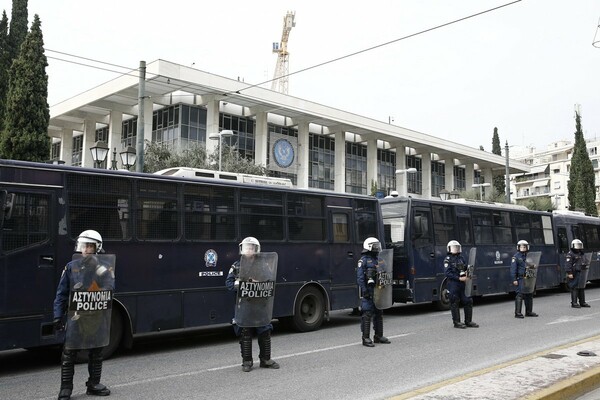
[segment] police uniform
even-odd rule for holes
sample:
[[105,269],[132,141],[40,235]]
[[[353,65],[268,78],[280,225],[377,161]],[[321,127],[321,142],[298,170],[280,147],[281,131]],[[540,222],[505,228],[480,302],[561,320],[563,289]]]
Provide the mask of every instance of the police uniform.
[[515,303],[515,318],[523,318],[522,309],[522,303],[525,302],[525,307],[526,311],[525,316],[536,317],[539,315],[532,311],[533,303],[533,293],[523,293],[524,278],[526,271],[526,265],[527,252],[519,251],[513,255],[511,263],[510,274],[512,281],[517,281],[518,283],[515,292],[516,292]]
[[[244,328],[239,327],[233,319],[233,326],[236,336],[240,337],[240,346],[243,362],[242,367],[245,372],[249,372],[253,364],[252,349],[252,329],[256,330],[260,352],[259,356],[261,368],[269,368],[278,369],[280,365],[271,359],[271,336],[270,334],[274,326],[270,323],[266,325],[253,328],[246,327]],[[233,263],[230,269],[225,283],[228,290],[237,292],[236,281],[239,277],[240,261],[238,260]]]
[[[467,266],[461,254],[455,254],[449,253],[444,260],[444,269],[447,280],[447,287],[450,303],[451,314],[454,327],[462,329],[468,327],[478,327],[478,324],[472,322],[473,299],[465,295],[465,282],[460,281],[461,274],[466,277]],[[459,307],[462,302],[464,308],[465,318],[465,323],[461,323],[460,311]]]
[[[91,269],[83,264],[90,261],[91,257],[85,257],[68,263],[63,271],[58,285],[53,307],[53,312],[55,324],[67,313],[72,280],[82,282],[85,288],[95,286],[100,288],[105,287],[96,273],[85,273],[86,268]],[[100,383],[102,368],[102,347],[87,348],[83,342],[81,346],[88,350],[88,365],[89,377],[86,383],[87,395],[109,396],[110,391],[106,386]],[[73,388],[74,366],[78,352],[83,349],[68,349],[64,346],[61,358],[61,389],[58,399],[69,399]],[[78,322],[78,326],[72,329],[87,329],[87,332],[81,332],[83,336],[94,335],[102,335],[106,337],[110,336],[110,331],[103,331],[101,326],[89,324],[82,320],[87,317],[82,316]],[[67,330],[71,329],[67,324]]]
[[584,288],[579,288],[581,272],[581,270],[585,262],[583,250],[571,249],[567,255],[565,260],[566,274],[573,274],[573,279],[569,279],[567,283],[571,291],[571,304],[572,308],[589,307],[591,306],[585,301],[585,295]]
[[[376,252],[368,251],[364,252],[358,263],[357,270],[357,281],[361,294],[361,311],[362,315],[361,320],[362,339],[363,345],[370,347],[374,346],[370,338],[370,333],[371,319],[373,319],[374,325],[374,343],[391,343],[383,334],[383,311],[376,307],[373,300],[376,275],[375,273],[378,265],[379,260]],[[374,282],[369,284],[370,277]]]

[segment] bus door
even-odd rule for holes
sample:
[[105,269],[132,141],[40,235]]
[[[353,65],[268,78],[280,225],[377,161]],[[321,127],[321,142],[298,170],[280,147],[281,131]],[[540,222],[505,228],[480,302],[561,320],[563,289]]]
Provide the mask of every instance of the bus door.
[[413,301],[416,303],[430,301],[438,299],[440,286],[443,276],[437,276],[436,260],[435,253],[432,219],[432,215],[430,207],[414,206],[412,216],[412,228],[410,232],[410,239],[412,243],[412,258],[413,264],[410,268],[410,273],[412,276],[412,281],[414,297]]
[[568,254],[570,247],[570,241],[568,237],[567,228],[564,226],[557,226],[557,240],[556,242],[558,247],[559,259],[559,263],[561,270],[561,278],[564,282],[566,278],[566,255]]
[[329,251],[330,269],[331,295],[331,309],[353,308],[357,307],[359,298],[356,274],[356,269],[358,261],[360,257],[360,248],[363,246],[357,246],[354,236],[352,221],[352,208],[329,207],[328,212],[330,238],[331,245],[324,251]]
[[[52,310],[57,284],[59,266],[55,265],[56,253],[55,236],[61,228],[59,223],[52,224],[52,211],[58,203],[56,189],[36,189],[1,187],[4,196],[2,228],[0,232],[0,274],[3,288],[0,292],[0,318],[5,325],[4,333],[7,337],[0,337],[0,346],[7,348],[29,347],[44,344],[44,335],[50,340],[54,338],[52,330]],[[66,226],[61,227],[66,235]]]

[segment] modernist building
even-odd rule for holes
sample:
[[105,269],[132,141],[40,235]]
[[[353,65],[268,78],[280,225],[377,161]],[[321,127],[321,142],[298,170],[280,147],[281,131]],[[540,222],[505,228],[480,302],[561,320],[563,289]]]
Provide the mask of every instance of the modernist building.
[[[138,120],[142,120],[144,140],[167,144],[175,149],[184,149],[193,144],[204,144],[209,152],[215,150],[218,141],[208,140],[209,134],[231,129],[235,135],[221,138],[225,143],[236,146],[243,155],[266,167],[270,176],[288,177],[299,187],[369,194],[374,184],[385,193],[394,190],[417,197],[435,197],[442,190],[466,190],[478,183],[492,182],[493,176],[505,174],[505,159],[501,156],[455,143],[451,138],[439,138],[242,82],[162,60],[147,64],[144,81],[140,80],[140,71],[133,71],[51,107],[49,134],[53,139],[53,157],[68,164],[93,167],[90,149],[96,141],[102,140],[118,153],[128,146],[137,146]],[[529,172],[530,166],[512,159],[509,164],[511,174]],[[143,101],[138,102],[140,81],[144,83]],[[416,173],[406,173],[408,168],[416,168]],[[143,108],[143,118],[139,118],[141,103]],[[110,159],[103,167],[111,166]]]
[[[549,144],[545,150],[538,150],[534,147],[526,147],[515,149],[513,158],[532,167],[529,172],[511,176],[511,187],[512,197],[518,204],[526,204],[529,199],[544,197],[549,198],[557,210],[565,210],[569,208],[568,197],[568,184],[574,145],[573,141],[561,140]],[[600,159],[600,140],[586,140],[586,146],[595,174],[596,207],[600,212],[600,169],[599,165]]]

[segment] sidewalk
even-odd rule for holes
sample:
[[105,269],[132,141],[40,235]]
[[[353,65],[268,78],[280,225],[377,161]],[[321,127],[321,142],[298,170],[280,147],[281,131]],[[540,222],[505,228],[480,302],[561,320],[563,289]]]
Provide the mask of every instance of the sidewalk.
[[[593,389],[600,384],[600,335],[541,352],[506,363],[471,373],[463,377],[453,379],[390,398],[396,400],[410,399],[415,400],[463,400],[467,399],[490,400],[528,399],[533,400],[555,400],[573,399]],[[588,356],[578,355],[578,352],[593,352],[597,356]]]

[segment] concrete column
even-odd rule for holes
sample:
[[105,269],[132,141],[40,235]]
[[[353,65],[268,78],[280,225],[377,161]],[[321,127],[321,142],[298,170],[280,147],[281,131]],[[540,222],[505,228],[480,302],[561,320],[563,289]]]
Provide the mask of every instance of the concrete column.
[[481,173],[484,179],[484,182],[487,183],[493,184],[493,172],[491,168],[486,168],[481,170]]
[[268,126],[267,113],[265,112],[261,111],[256,114],[255,146],[255,164],[267,166],[268,142]]
[[421,154],[422,164],[422,198],[431,198],[431,154],[427,150]]
[[374,181],[377,185],[378,189],[380,186],[378,180],[378,171],[377,148],[377,139],[371,139],[367,141],[367,194],[371,194],[371,186]]
[[94,161],[91,154],[90,148],[94,146],[95,142],[95,138],[96,122],[92,120],[85,120],[84,125],[82,153],[82,166],[88,168],[95,168]]
[[109,133],[108,137],[109,157],[110,159],[108,164],[109,168],[110,168],[114,150],[116,149],[117,169],[120,163],[120,158],[119,153],[123,150],[121,145],[123,113],[119,111],[111,110],[109,118]]
[[335,169],[334,186],[335,192],[345,193],[345,158],[346,154],[345,145],[345,131],[335,132]]
[[[403,145],[396,147],[396,167],[395,165],[396,170],[406,170],[406,147]],[[407,189],[408,187],[407,182],[408,182],[406,172],[401,174],[396,174],[396,191],[401,194],[406,196],[408,192]]]
[[452,158],[447,158],[449,159],[445,159],[445,189],[449,191],[455,190],[454,185],[454,159]]
[[466,163],[465,166],[465,189],[468,190],[472,190],[472,186],[474,183],[474,164],[472,163]]
[[309,182],[309,122],[300,122],[298,125],[298,131],[297,168],[297,188],[308,188]]
[[73,129],[64,129],[61,133],[61,143],[60,160],[64,161],[66,165],[72,165],[73,145]]
[[219,101],[215,100],[207,102],[206,106],[207,110],[206,135],[206,145],[207,155],[213,153],[216,149],[220,141],[207,138],[212,133],[217,133],[220,131],[219,124],[220,117],[219,108]]

